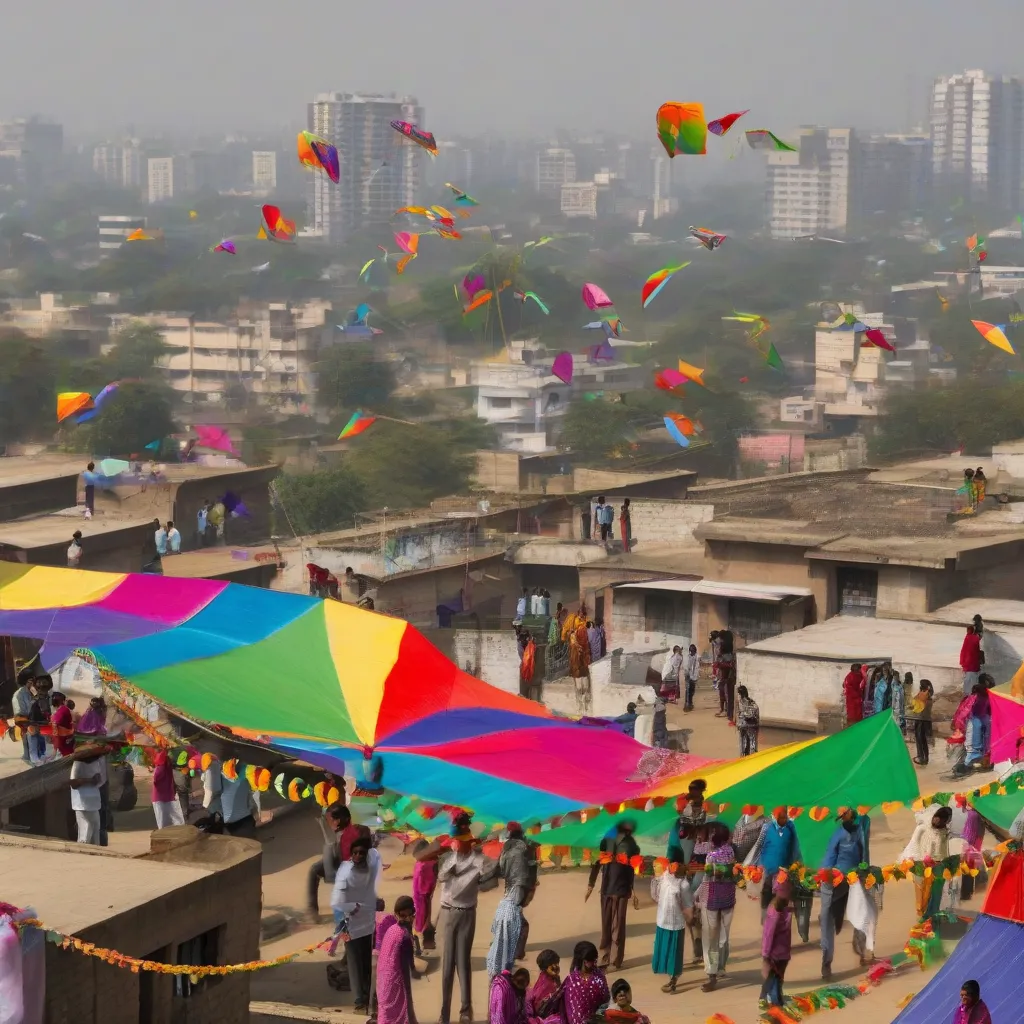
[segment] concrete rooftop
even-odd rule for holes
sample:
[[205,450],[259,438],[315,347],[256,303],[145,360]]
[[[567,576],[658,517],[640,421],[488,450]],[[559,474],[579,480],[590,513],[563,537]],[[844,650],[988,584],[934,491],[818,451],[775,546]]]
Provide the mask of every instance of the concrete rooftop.
[[930,620],[943,623],[952,623],[964,626],[970,624],[975,614],[981,614],[986,626],[997,625],[1024,626],[1024,601],[1003,600],[979,597],[957,601],[932,611],[928,616]]
[[756,518],[729,517],[721,520],[714,520],[700,525],[694,531],[694,536],[699,540],[763,543],[791,546],[815,547],[843,537],[843,531],[806,521]]
[[152,524],[153,516],[112,516],[99,514],[90,519],[84,519],[81,514],[71,510],[67,514],[59,513],[37,516],[0,524],[0,544],[26,549],[46,547],[56,543],[71,543],[72,534],[77,530],[82,531],[83,541],[86,545],[89,538],[108,535]]

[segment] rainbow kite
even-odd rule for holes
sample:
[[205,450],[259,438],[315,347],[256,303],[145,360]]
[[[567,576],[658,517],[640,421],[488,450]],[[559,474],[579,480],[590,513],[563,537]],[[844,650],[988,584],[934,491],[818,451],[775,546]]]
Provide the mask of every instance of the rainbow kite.
[[706,151],[707,127],[705,123],[703,103],[696,103],[665,102],[659,107],[656,118],[659,138],[669,157],[673,158],[677,155],[704,155]]
[[76,649],[88,649],[114,686],[122,680],[192,721],[221,725],[233,734],[339,774],[353,774],[372,756],[379,785],[397,793],[475,810],[485,822],[543,819],[581,807],[640,798],[667,778],[703,768],[705,759],[646,748],[617,730],[591,727],[554,715],[542,705],[488,685],[459,669],[405,621],[335,601],[205,579],[105,573],[0,562],[0,634],[43,640],[42,663],[52,668]]
[[971,320],[972,324],[987,341],[997,348],[1015,356],[1015,352],[1005,333],[1005,325],[995,325],[979,320]]
[[56,407],[57,423],[62,422],[75,414],[84,412],[93,408],[93,398],[88,392],[66,392],[58,394]]
[[648,277],[642,288],[642,305],[645,309],[661,291],[676,272],[690,265],[690,260],[680,264],[665,266]]
[[721,118],[710,121],[707,125],[708,131],[719,137],[725,136],[737,120],[749,112],[749,109],[743,111],[727,114]]
[[796,148],[779,139],[773,132],[765,129],[746,130],[745,135],[750,149],[756,149],[789,152],[798,152]]
[[326,139],[309,131],[301,131],[297,137],[297,155],[300,163],[312,170],[325,172],[332,182],[338,183],[340,179],[340,163],[337,148]]
[[338,440],[343,440],[358,436],[367,430],[376,420],[375,416],[357,410],[350,419],[338,436]]

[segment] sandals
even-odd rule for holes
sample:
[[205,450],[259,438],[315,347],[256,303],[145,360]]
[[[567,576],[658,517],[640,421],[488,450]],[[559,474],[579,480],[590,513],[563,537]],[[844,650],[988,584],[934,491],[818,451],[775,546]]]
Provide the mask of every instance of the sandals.
[[674,994],[677,990],[677,979],[673,979],[661,987],[661,992],[668,994]]

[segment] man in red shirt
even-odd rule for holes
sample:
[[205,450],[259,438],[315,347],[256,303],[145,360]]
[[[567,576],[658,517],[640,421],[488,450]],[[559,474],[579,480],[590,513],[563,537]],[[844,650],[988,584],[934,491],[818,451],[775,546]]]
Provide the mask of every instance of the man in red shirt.
[[59,756],[67,756],[74,753],[74,725],[71,711],[66,704],[66,699],[63,693],[54,691],[51,695],[52,712],[50,722],[52,733],[52,742],[55,750]]
[[963,674],[963,690],[964,696],[969,695],[977,682],[981,667],[984,662],[984,656],[981,650],[981,637],[972,624],[966,627],[966,633],[960,655],[960,664]]

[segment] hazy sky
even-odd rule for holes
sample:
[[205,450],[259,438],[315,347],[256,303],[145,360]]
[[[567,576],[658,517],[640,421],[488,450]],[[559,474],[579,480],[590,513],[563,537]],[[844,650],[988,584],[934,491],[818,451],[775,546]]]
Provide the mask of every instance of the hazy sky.
[[305,103],[319,90],[414,92],[427,108],[427,123],[437,136],[490,129],[513,135],[546,133],[555,127],[576,125],[654,137],[654,111],[663,100],[704,100],[709,118],[751,106],[749,125],[780,129],[811,122],[901,129],[908,123],[910,87],[916,120],[922,120],[929,78],[975,66],[1001,73],[1024,74],[1024,0],[519,0],[513,3],[479,0],[143,0],[11,0],[4,8],[5,55],[0,65],[0,117],[41,113],[62,120],[68,133],[119,130],[130,122],[144,128],[304,127]]

